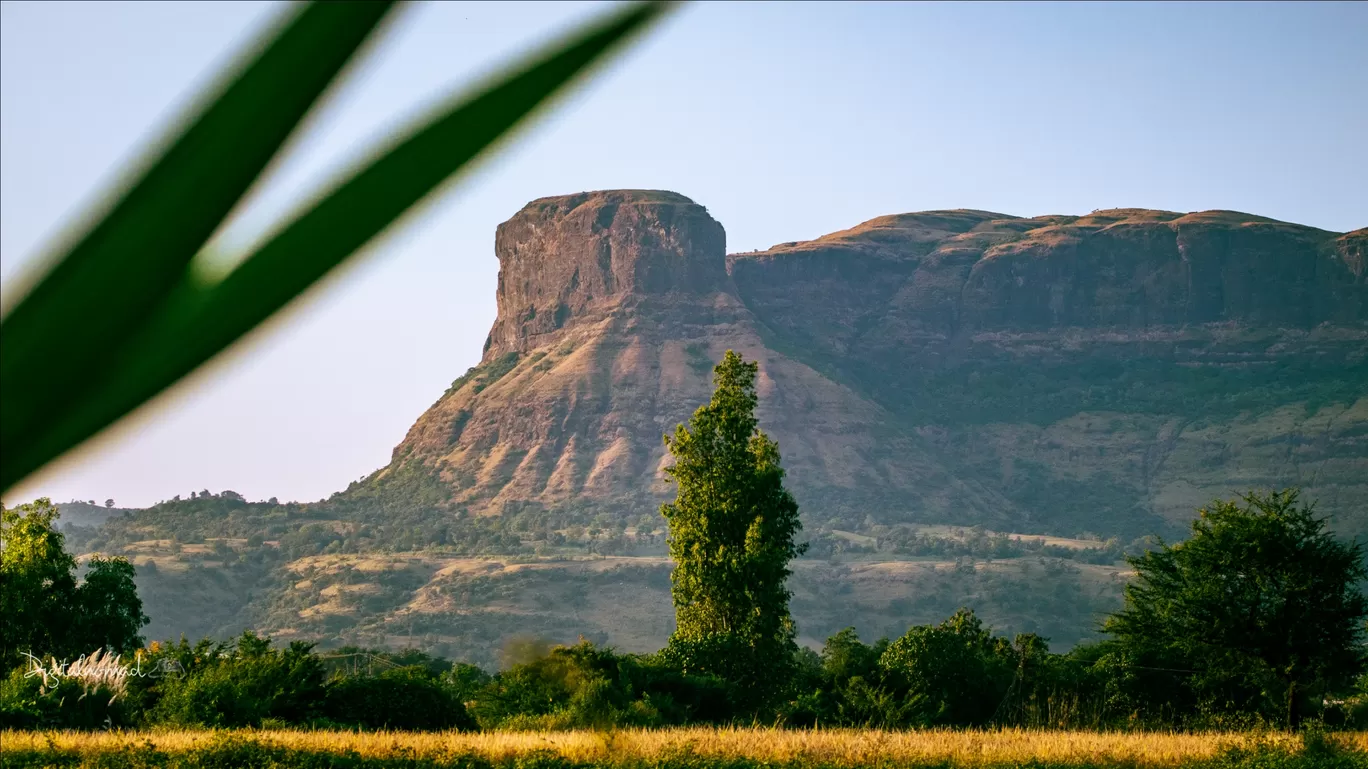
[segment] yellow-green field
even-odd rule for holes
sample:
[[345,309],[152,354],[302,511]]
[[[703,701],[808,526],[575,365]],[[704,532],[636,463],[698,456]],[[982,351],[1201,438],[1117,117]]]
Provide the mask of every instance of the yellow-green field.
[[1241,766],[1276,767],[1282,758],[1303,767],[1368,766],[1368,733],[1341,733],[1324,738],[1332,747],[1307,750],[1302,736],[1285,734],[1209,733],[1202,734],[936,730],[901,732],[867,730],[688,729],[654,730],[474,733],[421,733],[264,730],[260,731],[0,732],[0,762],[5,766],[252,766],[275,767],[299,766],[626,767],[1001,767],[1118,767]]

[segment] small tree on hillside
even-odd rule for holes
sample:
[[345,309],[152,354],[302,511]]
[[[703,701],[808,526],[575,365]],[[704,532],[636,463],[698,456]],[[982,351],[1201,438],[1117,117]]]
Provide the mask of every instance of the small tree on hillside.
[[758,429],[755,411],[758,402],[755,385],[758,366],[729,350],[714,370],[715,391],[711,400],[664,440],[675,461],[665,472],[678,486],[677,500],[661,507],[669,527],[669,551],[676,565],[671,579],[677,626],[664,653],[687,671],[712,674],[736,684],[744,706],[760,705],[787,678],[796,648],[786,585],[789,561],[804,551],[793,540],[800,527],[797,504],[784,486],[778,445]]
[[1195,701],[1210,710],[1255,710],[1294,725],[1320,694],[1347,686],[1365,667],[1364,642],[1368,602],[1359,585],[1368,577],[1362,546],[1337,540],[1307,506],[1297,504],[1298,491],[1290,490],[1215,502],[1200,511],[1190,540],[1129,559],[1138,576],[1125,590],[1125,608],[1103,626],[1130,657],[1150,664],[1196,671],[1184,681]]

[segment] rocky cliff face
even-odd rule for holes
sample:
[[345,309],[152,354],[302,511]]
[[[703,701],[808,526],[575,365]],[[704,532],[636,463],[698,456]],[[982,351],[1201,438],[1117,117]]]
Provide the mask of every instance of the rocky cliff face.
[[810,242],[781,244],[765,252],[726,256],[724,230],[701,206],[673,192],[612,191],[539,199],[498,228],[498,310],[481,365],[460,379],[410,430],[391,464],[368,483],[399,492],[416,473],[444,491],[449,508],[483,514],[582,510],[647,521],[670,491],[659,472],[666,460],[660,436],[709,397],[711,365],[728,347],[761,362],[761,425],[779,440],[792,487],[811,524],[858,529],[878,524],[951,522],[1048,533],[1136,534],[1171,529],[1204,501],[1254,486],[1302,485],[1350,529],[1368,526],[1368,279],[1365,275],[1365,229],[1343,235],[1232,212],[1179,213],[1129,209],[1029,219],[965,210],[886,216]]
[[767,349],[759,323],[741,301],[727,272],[723,230],[701,207],[674,193],[624,191],[536,200],[499,229],[497,248],[501,264],[499,308],[483,364],[461,379],[416,423],[396,451],[394,463],[373,481],[382,484],[417,467],[436,475],[458,507],[480,514],[533,509],[586,510],[655,521],[657,504],[669,494],[660,470],[666,462],[661,436],[711,396],[711,366],[729,348],[763,362],[760,385],[765,428],[784,437],[785,463],[796,476],[821,480],[811,490],[839,498],[846,507],[893,505],[928,480],[937,487],[921,502],[946,516],[955,500],[972,499],[977,508],[991,509],[1002,500],[956,478],[915,444],[915,438],[887,428],[885,410],[800,362]]
[[[885,217],[810,242],[783,244],[763,253],[732,255],[731,268],[744,302],[774,328],[842,355],[861,345],[939,357],[978,334],[1070,330],[1112,334],[1152,334],[1161,329],[1199,331],[1210,324],[1275,329],[1313,329],[1323,324],[1362,326],[1368,313],[1362,230],[1342,235],[1231,212],[1179,213],[1128,209],[1096,212],[1090,216],[1023,219],[979,211],[934,212]],[[1361,357],[1362,347],[1342,350]]]
[[603,319],[611,310],[642,297],[677,294],[701,297],[724,289],[727,283],[724,229],[699,205],[681,195],[668,192],[626,190],[537,199],[497,228],[496,253],[501,265],[497,294],[498,314],[484,351],[485,362],[510,352],[524,352],[557,341],[569,327]]

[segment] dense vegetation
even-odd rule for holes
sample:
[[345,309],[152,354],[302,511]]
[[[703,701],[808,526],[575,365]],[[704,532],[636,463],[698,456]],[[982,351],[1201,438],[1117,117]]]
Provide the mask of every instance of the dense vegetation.
[[[80,728],[153,726],[536,730],[756,722],[753,693],[717,676],[685,673],[663,655],[618,654],[588,642],[541,651],[496,673],[414,652],[361,651],[321,653],[298,641],[282,647],[248,633],[228,643],[153,643],[126,656],[138,671],[117,682],[65,678],[47,683],[29,667],[16,667],[0,687],[0,717],[8,728]],[[1245,676],[1253,684],[1261,671],[1205,665],[1198,671],[1151,667],[1123,640],[1081,647],[1066,654],[1051,654],[1044,639],[1024,634],[1011,639],[993,634],[967,609],[937,625],[913,627],[897,639],[866,644],[851,630],[830,637],[820,653],[802,650],[791,659],[794,674],[770,703],[760,723],[805,727],[1021,726],[1039,728],[1232,728],[1278,724],[1284,712],[1281,692],[1244,691],[1244,700],[1211,698],[1213,679]],[[1341,686],[1318,704],[1306,697],[1303,713],[1337,726],[1368,727],[1368,680],[1340,671]]]
[[84,580],[77,584],[77,562],[64,548],[64,537],[54,526],[59,511],[46,500],[12,509],[0,508],[0,583],[0,618],[0,664],[7,670],[20,662],[22,654],[32,651],[66,658],[103,647],[126,649],[139,643],[138,630],[147,623],[134,583],[134,569],[126,559],[93,557],[88,563]]

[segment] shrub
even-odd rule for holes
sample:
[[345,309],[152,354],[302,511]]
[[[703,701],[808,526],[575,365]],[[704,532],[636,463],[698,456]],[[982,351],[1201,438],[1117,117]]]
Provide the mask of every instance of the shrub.
[[337,679],[328,684],[322,710],[326,718],[336,723],[373,729],[429,730],[446,729],[472,730],[476,725],[461,701],[459,689],[446,686],[424,666],[415,665],[388,670],[375,676],[350,676]]
[[260,726],[263,720],[269,718],[292,723],[304,723],[316,715],[316,709],[324,694],[323,667],[309,644],[293,642],[286,649],[272,649],[270,640],[247,631],[233,643],[210,646],[206,641],[192,648],[183,639],[179,647],[170,647],[158,657],[174,659],[185,674],[181,678],[139,679],[144,682],[138,693],[151,721],[185,725],[220,727]]
[[879,665],[888,672],[902,677],[911,693],[926,698],[918,705],[915,719],[930,724],[961,725],[983,724],[989,722],[1011,683],[1015,672],[1014,655],[1007,639],[993,636],[970,610],[962,609],[938,626],[916,626],[890,645],[880,658]]
[[129,710],[119,692],[107,685],[88,685],[74,678],[62,678],[45,684],[42,677],[27,675],[27,669],[20,667],[13,670],[0,684],[0,729],[88,729],[126,726],[132,723]]
[[648,727],[695,722],[720,722],[730,719],[736,711],[731,687],[716,677],[685,674],[655,656],[621,655],[583,640],[576,645],[556,647],[539,657],[516,665],[498,675],[476,694],[472,710],[482,727],[506,729],[595,728],[618,726]]

